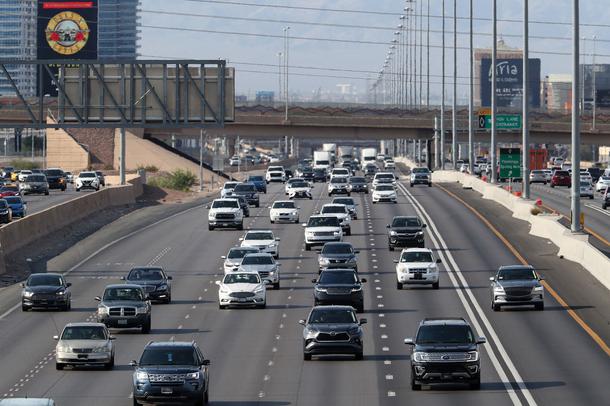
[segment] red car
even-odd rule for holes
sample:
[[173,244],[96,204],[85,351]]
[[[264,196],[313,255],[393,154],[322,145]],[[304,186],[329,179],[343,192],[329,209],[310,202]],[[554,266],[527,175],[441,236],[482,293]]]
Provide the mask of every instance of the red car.
[[18,186],[14,185],[5,185],[1,187],[0,188],[0,198],[2,198],[8,196],[20,196],[20,194]]
[[571,187],[571,176],[569,171],[561,170],[557,170],[553,172],[553,173],[550,184],[551,188],[553,188],[556,186],[564,186]]

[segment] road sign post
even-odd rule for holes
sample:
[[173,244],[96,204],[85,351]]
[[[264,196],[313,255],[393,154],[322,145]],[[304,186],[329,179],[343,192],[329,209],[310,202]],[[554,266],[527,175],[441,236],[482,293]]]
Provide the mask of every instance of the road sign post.
[[521,148],[500,148],[500,160],[499,164],[500,168],[499,175],[499,180],[501,181],[507,179],[522,179],[521,168]]

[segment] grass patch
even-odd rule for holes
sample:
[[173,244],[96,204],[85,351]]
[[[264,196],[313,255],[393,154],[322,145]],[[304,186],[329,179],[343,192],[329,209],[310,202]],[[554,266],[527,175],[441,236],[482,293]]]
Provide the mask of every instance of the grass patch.
[[139,170],[144,170],[147,172],[151,173],[155,173],[159,172],[159,168],[157,166],[153,165],[141,165],[141,164],[137,166],[138,171]]
[[152,178],[148,181],[148,185],[164,188],[182,191],[189,191],[190,189],[195,183],[197,179],[196,175],[187,170],[179,169],[170,173],[162,173]]
[[36,169],[40,168],[40,163],[27,160],[23,159],[17,159],[10,161],[10,166],[12,166],[16,169],[20,169],[27,170]]

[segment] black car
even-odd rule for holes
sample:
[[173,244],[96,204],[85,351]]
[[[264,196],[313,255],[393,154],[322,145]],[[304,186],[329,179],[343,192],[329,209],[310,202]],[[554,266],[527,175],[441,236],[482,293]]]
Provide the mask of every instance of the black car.
[[365,319],[358,320],[354,308],[350,306],[316,306],[311,311],[307,320],[300,320],[299,323],[304,326],[303,333],[303,356],[304,360],[311,360],[313,355],[323,355],[350,354],[355,356],[356,360],[363,360],[363,329],[360,327],[368,321]]
[[285,169],[284,171],[286,180],[287,180],[294,177],[293,171],[290,169]]
[[44,175],[46,175],[47,181],[50,189],[60,189],[61,191],[65,191],[67,187],[67,183],[65,173],[60,169],[48,169],[44,171]]
[[95,171],[96,174],[99,180],[100,186],[105,186],[105,179],[104,174],[100,171]]
[[592,178],[592,183],[596,183],[603,174],[604,172],[604,170],[600,168],[595,167],[591,167],[586,170],[588,171]]
[[356,176],[352,176],[350,179],[351,188],[351,192],[356,193],[363,193],[368,194],[369,192],[368,184],[365,177]]
[[309,182],[315,182],[315,177],[314,170],[310,167],[303,167],[300,172],[301,176],[300,177],[305,180]]
[[358,271],[357,260],[357,255],[359,252],[353,248],[352,244],[348,242],[328,242],[323,245],[318,258],[319,268],[319,272],[325,269],[338,268],[349,268]]
[[364,312],[362,283],[366,282],[365,278],[359,279],[356,271],[352,269],[327,269],[322,271],[318,279],[312,279],[312,283],[315,283],[314,290],[314,305],[348,305],[354,307],[359,312]]
[[327,170],[323,168],[314,168],[313,171],[313,181],[316,182],[326,182],[327,180]]
[[387,225],[388,231],[388,247],[391,252],[397,247],[417,247],[424,248],[425,244],[424,233],[423,229],[426,227],[417,216],[395,216],[392,221],[392,223]]
[[12,211],[8,203],[5,199],[0,199],[0,223],[10,223],[12,220]]
[[99,302],[97,314],[97,321],[104,324],[109,328],[141,328],[141,333],[149,333],[151,328],[151,312],[152,307],[148,298],[141,286],[134,284],[117,284],[106,286],[103,296],[94,298]]
[[71,293],[69,289],[72,283],[66,282],[61,274],[53,273],[36,273],[30,275],[26,281],[21,284],[23,288],[21,296],[22,310],[27,311],[34,308],[58,308],[65,311],[71,310]]
[[193,404],[198,406],[207,404],[209,400],[209,369],[210,361],[206,359],[195,342],[186,342],[170,341],[168,342],[149,342],[145,347],[139,361],[131,361],[130,365],[135,367],[133,375],[133,405],[148,404]]
[[609,207],[610,207],[610,188],[606,188],[606,191],[604,192],[602,204],[602,208],[605,210]]
[[420,390],[422,384],[426,385],[436,383],[462,382],[469,384],[472,389],[480,389],[480,360],[478,345],[487,342],[484,337],[475,338],[473,330],[467,321],[461,318],[432,318],[421,320],[415,339],[409,338],[405,339],[405,344],[413,346],[413,351],[411,357],[411,386],[413,390]]
[[249,205],[245,197],[241,195],[236,195],[234,194],[229,196],[229,198],[233,198],[239,201],[240,209],[241,207],[244,217],[248,217],[250,216]]
[[172,277],[167,275],[162,267],[136,267],[131,269],[127,276],[120,278],[128,283],[141,286],[144,291],[148,296],[150,300],[156,300],[161,301],[164,303],[171,303],[172,294],[171,287],[171,283]]
[[232,193],[231,197],[238,195],[243,196],[247,201],[249,205],[253,205],[256,207],[260,207],[260,202],[257,187],[252,183],[240,183],[235,186]]

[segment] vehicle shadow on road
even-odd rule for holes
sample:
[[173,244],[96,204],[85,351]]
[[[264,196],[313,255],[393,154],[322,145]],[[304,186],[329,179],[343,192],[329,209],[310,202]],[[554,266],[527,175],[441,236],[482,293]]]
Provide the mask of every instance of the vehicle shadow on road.
[[172,299],[171,303],[169,304],[186,305],[194,305],[198,304],[215,303],[215,301],[207,300],[190,300]]
[[[575,310],[594,309],[596,306],[584,305],[575,305],[573,306],[569,306],[565,307],[561,306],[545,306],[543,311],[562,311]],[[520,307],[502,307],[502,312],[520,312],[535,311],[532,306],[524,306]]]
[[385,308],[373,309],[369,309],[365,308],[363,314],[395,314],[413,312],[419,311],[416,309],[389,309]]
[[235,406],[283,406],[292,404],[291,402],[283,401],[225,401],[227,400],[219,401],[214,401],[212,400],[208,403],[211,405]]

